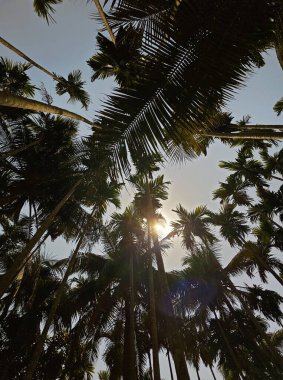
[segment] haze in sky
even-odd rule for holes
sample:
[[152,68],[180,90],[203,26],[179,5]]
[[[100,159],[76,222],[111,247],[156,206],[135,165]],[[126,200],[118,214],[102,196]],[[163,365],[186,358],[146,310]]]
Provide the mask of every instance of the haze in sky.
[[[97,110],[101,107],[105,94],[109,94],[113,86],[113,80],[90,82],[91,72],[86,62],[95,52],[95,39],[99,25],[91,18],[91,14],[95,9],[91,1],[79,0],[66,0],[56,7],[56,12],[54,16],[56,22],[49,25],[33,12],[32,0],[0,0],[0,35],[50,71],[65,76],[74,69],[81,69],[87,84],[86,88],[92,99],[92,103],[87,112],[81,109],[79,105],[68,104],[65,97],[59,97],[55,94],[53,81],[36,69],[31,69],[30,74],[34,82],[38,87],[42,81],[53,96],[55,105],[69,109],[92,118]],[[163,214],[169,222],[174,216],[172,211],[180,202],[186,209],[191,209],[201,204],[207,204],[209,208],[216,210],[218,206],[217,202],[212,202],[212,191],[218,186],[218,182],[223,181],[228,173],[218,167],[219,160],[232,160],[235,155],[235,151],[220,143],[214,143],[209,149],[206,157],[201,157],[193,161],[189,161],[181,165],[175,165],[168,163],[163,171],[167,180],[171,181],[168,200],[164,204]],[[266,56],[266,65],[251,76],[246,82],[246,86],[236,93],[234,100],[229,103],[226,108],[237,120],[248,114],[252,116],[251,123],[282,124],[282,117],[277,117],[272,108],[276,101],[283,96],[283,73],[276,59],[274,52],[270,51]],[[167,270],[179,267],[183,253],[178,243],[165,258],[165,265]],[[50,253],[64,255],[69,254],[71,247],[59,239],[51,246],[47,248]],[[16,61],[21,60],[4,47],[0,45],[0,56],[8,57]],[[162,374],[165,379],[169,379],[169,372],[167,363],[163,359],[161,367]],[[124,206],[132,199],[133,194],[124,191],[123,200]],[[206,369],[201,369],[202,380],[208,380],[212,378],[210,374]],[[80,132],[82,136],[88,134],[88,127],[81,125]],[[232,255],[228,253],[223,258],[223,262],[227,261]],[[197,379],[195,373],[191,370],[191,380]],[[97,371],[101,368],[101,362],[98,362]],[[99,379],[95,374],[94,379]]]

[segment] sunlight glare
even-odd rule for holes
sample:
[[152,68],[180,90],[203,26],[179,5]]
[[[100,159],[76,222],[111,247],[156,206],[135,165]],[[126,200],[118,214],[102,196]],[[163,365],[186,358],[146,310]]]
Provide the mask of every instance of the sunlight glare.
[[159,236],[163,238],[164,237],[169,234],[170,231],[172,230],[170,226],[171,225],[166,222],[161,222],[163,223],[156,223],[155,225],[155,229]]

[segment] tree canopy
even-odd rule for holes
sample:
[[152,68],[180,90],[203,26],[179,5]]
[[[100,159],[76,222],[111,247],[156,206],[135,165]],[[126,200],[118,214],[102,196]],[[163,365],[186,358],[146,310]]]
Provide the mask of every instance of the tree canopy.
[[[214,380],[279,379],[283,376],[282,337],[282,307],[283,263],[282,149],[283,125],[251,124],[248,116],[237,122],[225,106],[251,73],[264,65],[266,52],[273,48],[282,67],[282,25],[283,9],[281,1],[247,0],[196,0],[104,1],[94,0],[92,18],[100,23],[96,49],[87,60],[90,83],[112,77],[116,86],[90,118],[84,112],[91,106],[91,98],[85,88],[86,82],[80,69],[73,69],[67,76],[52,72],[1,36],[0,43],[19,56],[19,62],[2,57],[0,62],[0,379],[115,380],[161,380],[162,370],[161,357],[167,356],[170,380],[202,379],[202,367],[207,368]],[[208,149],[216,140],[227,145],[237,156],[218,164],[229,173],[211,195],[218,204],[218,210],[201,205],[189,210],[175,197],[174,218],[168,231],[159,232],[165,222],[163,209],[171,184],[160,170],[169,160],[179,162],[208,154]],[[69,7],[63,0],[33,0],[34,12],[50,25],[56,20],[56,6]],[[33,67],[52,79],[57,96],[68,96],[68,108],[58,107],[44,84],[34,83],[30,74]],[[63,258],[59,248],[54,259],[49,252],[50,244],[60,238],[69,243],[69,254]],[[164,264],[164,256],[173,252],[183,258],[183,266],[170,272]],[[132,198],[125,207],[120,208],[124,190],[131,190]],[[99,372],[94,368],[100,356],[107,368]],[[282,98],[273,107],[279,115],[282,110]],[[81,135],[82,122],[90,128],[86,136]],[[73,102],[81,104],[81,113],[74,112]],[[278,286],[269,287],[273,280]]]

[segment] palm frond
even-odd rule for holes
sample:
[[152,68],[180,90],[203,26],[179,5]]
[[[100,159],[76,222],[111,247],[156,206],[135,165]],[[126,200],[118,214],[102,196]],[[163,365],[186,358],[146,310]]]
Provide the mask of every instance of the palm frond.
[[53,17],[51,16],[55,11],[54,7],[53,6],[58,4],[62,2],[64,0],[34,0],[33,2],[33,6],[35,11],[38,15],[39,16],[45,18],[48,23],[49,23],[50,19],[52,21],[54,21]]
[[283,98],[282,98],[274,105],[273,109],[277,114],[277,116],[279,116],[283,110]]
[[62,77],[58,77],[58,82],[56,86],[56,90],[57,94],[62,95],[66,93],[68,93],[70,97],[68,101],[71,102],[79,101],[85,109],[87,109],[90,102],[90,98],[88,94],[83,88],[83,87],[85,83],[81,78],[82,74],[80,70],[75,70],[69,74],[67,81],[66,79]]

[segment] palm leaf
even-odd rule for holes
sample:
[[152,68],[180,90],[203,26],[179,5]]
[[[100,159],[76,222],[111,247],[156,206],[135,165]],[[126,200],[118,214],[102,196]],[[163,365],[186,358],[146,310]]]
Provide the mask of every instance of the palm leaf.
[[[114,159],[119,162],[122,168],[127,165],[127,149],[131,153],[141,149],[147,154],[161,150],[167,154],[169,144],[180,144],[183,136],[179,128],[174,127],[177,121],[182,128],[193,133],[197,133],[197,124],[208,116],[211,110],[229,100],[237,87],[241,86],[247,74],[252,71],[258,59],[259,49],[255,47],[255,41],[251,39],[251,35],[255,36],[262,29],[271,27],[268,20],[264,20],[258,11],[254,13],[252,22],[248,21],[245,13],[256,7],[255,2],[245,2],[244,6],[239,10],[238,3],[232,1],[218,8],[215,4],[210,6],[200,21],[203,3],[184,1],[184,6],[179,13],[178,25],[174,25],[177,29],[170,31],[167,38],[162,40],[157,38],[153,43],[145,39],[143,45],[143,51],[146,57],[144,64],[143,76],[138,84],[130,89],[118,89],[108,99],[98,117],[98,121],[102,127],[102,131],[97,136],[102,142],[111,145]],[[218,19],[218,23],[212,22],[211,16],[214,12]],[[263,50],[265,41],[261,37],[260,42]],[[164,22],[163,27],[167,30],[169,24]]]
[[88,94],[83,88],[83,87],[85,83],[81,78],[82,74],[80,70],[75,70],[69,74],[67,81],[66,79],[62,77],[58,77],[58,82],[56,86],[56,91],[58,95],[62,95],[66,93],[68,93],[70,97],[68,101],[71,102],[80,101],[82,105],[86,110],[90,102],[90,99]]
[[34,0],[33,2],[33,6],[35,11],[38,15],[39,16],[45,18],[48,23],[49,23],[50,19],[52,21],[54,21],[53,17],[50,15],[55,12],[53,5],[56,5],[62,2],[64,0]]

